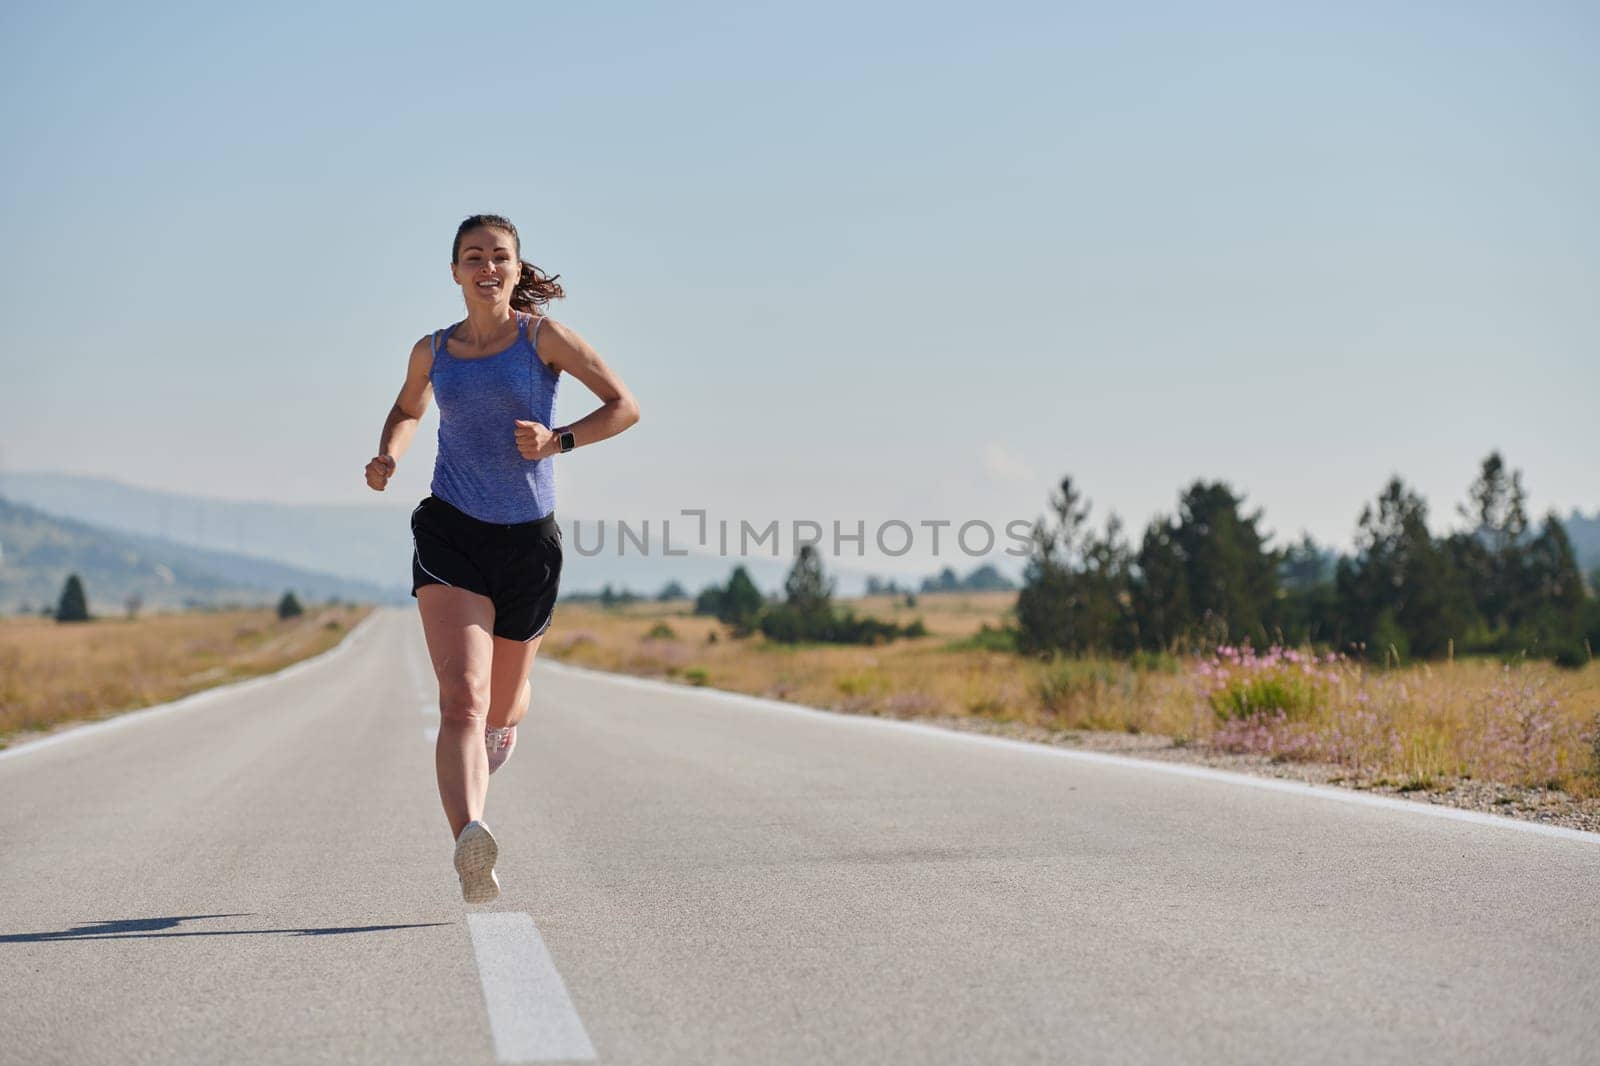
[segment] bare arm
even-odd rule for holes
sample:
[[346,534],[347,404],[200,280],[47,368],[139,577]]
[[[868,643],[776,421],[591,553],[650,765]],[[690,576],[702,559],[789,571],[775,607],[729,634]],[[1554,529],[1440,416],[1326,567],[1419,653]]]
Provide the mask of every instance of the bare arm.
[[368,463],[365,471],[367,484],[376,491],[383,491],[395,470],[398,458],[406,451],[431,400],[433,391],[431,381],[432,351],[431,337],[423,337],[414,346],[410,354],[405,381],[384,423],[377,455]]
[[[575,377],[602,401],[601,407],[563,429],[573,433],[576,446],[592,444],[619,434],[640,421],[639,406],[622,379],[609,367],[595,350],[574,331],[550,318],[545,318],[539,333],[539,355],[550,365]],[[559,430],[519,420],[516,427],[519,451],[525,458],[538,459],[559,451]]]

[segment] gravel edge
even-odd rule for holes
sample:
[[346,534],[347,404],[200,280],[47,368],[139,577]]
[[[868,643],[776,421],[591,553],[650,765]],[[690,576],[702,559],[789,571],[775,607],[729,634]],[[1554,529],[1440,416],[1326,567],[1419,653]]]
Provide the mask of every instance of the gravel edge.
[[1266,756],[1228,753],[1198,745],[1177,745],[1167,736],[1079,730],[1059,730],[985,718],[949,715],[912,717],[905,719],[944,728],[1091,751],[1126,755],[1153,760],[1187,763],[1261,776],[1332,786],[1401,798],[1414,802],[1449,806],[1568,828],[1600,833],[1600,798],[1581,798],[1558,790],[1513,786],[1469,779],[1442,780],[1432,789],[1405,790],[1385,778],[1361,774],[1336,764],[1273,760]]

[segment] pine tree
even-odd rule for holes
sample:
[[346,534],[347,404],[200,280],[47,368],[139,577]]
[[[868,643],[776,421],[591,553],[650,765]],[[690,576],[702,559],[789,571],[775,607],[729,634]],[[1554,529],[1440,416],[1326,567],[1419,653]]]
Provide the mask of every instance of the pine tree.
[[1146,528],[1141,547],[1135,561],[1136,571],[1132,589],[1134,615],[1143,646],[1150,650],[1167,650],[1190,630],[1196,618],[1190,602],[1184,558],[1175,540],[1173,523],[1169,516],[1157,515]]
[[72,573],[65,581],[54,615],[57,622],[84,622],[90,620],[87,604],[85,589],[79,575]]
[[1341,637],[1337,596],[1333,578],[1336,572],[1337,554],[1319,547],[1309,534],[1303,534],[1301,541],[1286,547],[1278,570],[1279,588],[1276,615],[1286,640],[1294,645],[1306,642],[1339,644]]
[[1520,470],[1508,472],[1497,450],[1483,460],[1478,477],[1468,489],[1469,505],[1458,505],[1458,513],[1471,524],[1468,533],[1451,539],[1448,549],[1458,568],[1464,572],[1478,610],[1495,633],[1505,635],[1517,627],[1528,606],[1522,591],[1526,586],[1522,545],[1528,528]]
[[1557,514],[1552,510],[1545,518],[1541,532],[1527,547],[1524,571],[1527,582],[1522,599],[1529,605],[1521,611],[1521,628],[1515,635],[1520,643],[1531,645],[1530,649],[1559,655],[1576,666],[1577,650],[1581,648],[1586,594],[1574,550]]
[[1273,624],[1280,554],[1265,549],[1263,536],[1256,527],[1264,512],[1259,510],[1247,516],[1239,512],[1244,500],[1222,482],[1208,483],[1196,482],[1181,496],[1177,525],[1172,530],[1172,540],[1184,564],[1191,612],[1202,617],[1208,612],[1224,624],[1230,642],[1250,638],[1263,645],[1268,637],[1268,626]]
[[786,604],[791,608],[806,614],[825,613],[829,608],[834,585],[833,581],[825,577],[820,556],[812,544],[804,544],[800,548],[795,561],[785,581],[785,592]]
[[717,616],[719,620],[733,627],[736,633],[742,635],[752,631],[763,607],[763,597],[743,566],[737,566],[732,573],[728,584],[719,597]]
[[1340,561],[1336,578],[1348,641],[1365,643],[1370,658],[1387,660],[1390,647],[1403,659],[1413,657],[1430,658],[1445,655],[1452,641],[1460,648],[1476,624],[1475,609],[1453,556],[1436,542],[1427,528],[1427,504],[1397,477],[1392,477],[1374,506],[1364,506],[1356,539],[1357,553],[1354,559]]
[[702,589],[696,598],[694,610],[694,614],[705,616],[718,616],[721,612],[724,590],[722,586],[716,585],[709,585]]
[[277,606],[277,613],[280,620],[285,620],[302,615],[304,611],[302,606],[292,591],[286,591]]
[[1406,515],[1402,528],[1400,601],[1396,613],[1396,621],[1408,639],[1410,655],[1421,658],[1438,658],[1446,655],[1453,642],[1460,643],[1473,625],[1475,609],[1458,572],[1448,556],[1433,539],[1426,525],[1426,509],[1419,499],[1417,508]]
[[1129,654],[1138,647],[1138,625],[1132,606],[1132,554],[1121,534],[1122,522],[1114,513],[1107,517],[1104,535],[1087,535],[1084,544],[1084,567],[1079,581],[1082,589],[1079,635],[1083,650],[1110,654]]
[[1035,523],[1031,533],[1032,547],[1024,568],[1023,583],[1015,608],[1018,621],[1018,649],[1026,653],[1041,653],[1074,649],[1081,646],[1079,611],[1080,590],[1075,568],[1084,534],[1083,528],[1090,509],[1067,475],[1050,499],[1053,518],[1043,518]]
[[1308,533],[1303,533],[1301,541],[1288,547],[1285,551],[1279,570],[1280,585],[1288,592],[1308,592],[1325,583],[1332,577],[1327,555],[1314,541]]

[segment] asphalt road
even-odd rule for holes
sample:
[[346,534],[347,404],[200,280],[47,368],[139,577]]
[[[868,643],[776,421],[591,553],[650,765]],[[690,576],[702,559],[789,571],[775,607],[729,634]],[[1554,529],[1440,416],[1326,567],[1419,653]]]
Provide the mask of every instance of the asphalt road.
[[614,679],[541,662],[534,670],[534,706],[511,763],[494,778],[486,820],[500,839],[502,898],[482,908],[461,903],[431,769],[432,681],[414,611],[382,610],[331,654],[279,676],[0,752],[0,1063],[481,1063],[586,1059],[607,1063],[1528,1063],[1600,1061],[1600,835],[1548,834],[1282,790],[849,717],[797,712],[699,690]]

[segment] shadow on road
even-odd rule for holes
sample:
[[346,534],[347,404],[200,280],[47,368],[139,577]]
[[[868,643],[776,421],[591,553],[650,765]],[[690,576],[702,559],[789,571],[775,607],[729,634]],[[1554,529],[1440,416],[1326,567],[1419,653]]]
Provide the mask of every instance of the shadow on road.
[[80,924],[70,929],[57,931],[0,935],[0,943],[30,943],[34,942],[205,936],[270,935],[320,936],[433,927],[452,923],[420,923],[360,926],[232,930],[224,929],[174,930],[183,923],[207,919],[252,916],[248,914],[212,914],[103,921]]

